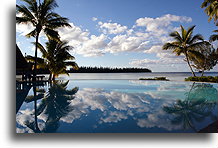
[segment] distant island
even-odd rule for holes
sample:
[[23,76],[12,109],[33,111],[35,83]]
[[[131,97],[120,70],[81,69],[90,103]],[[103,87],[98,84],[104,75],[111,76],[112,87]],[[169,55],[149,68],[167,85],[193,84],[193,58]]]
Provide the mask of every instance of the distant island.
[[102,67],[88,67],[82,66],[77,70],[71,69],[67,72],[72,73],[132,73],[147,72],[153,72],[149,69],[145,68],[118,68]]
[[[80,66],[82,67],[78,67],[80,68],[76,70],[72,68],[69,70],[66,71],[69,73],[136,73],[149,72],[153,72],[149,69],[145,68],[118,68],[102,67],[90,67]],[[49,74],[49,69],[47,68],[40,68],[36,70],[37,74]],[[16,75],[21,75],[24,73],[21,71],[16,71]],[[32,73],[31,69],[30,71],[29,69],[29,73]]]

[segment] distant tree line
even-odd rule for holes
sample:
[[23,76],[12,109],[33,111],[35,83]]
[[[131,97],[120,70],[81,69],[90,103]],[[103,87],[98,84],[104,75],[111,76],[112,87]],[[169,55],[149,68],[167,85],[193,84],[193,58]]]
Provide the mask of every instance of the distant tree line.
[[102,67],[88,67],[82,66],[77,70],[71,69],[70,68],[69,73],[127,73],[142,72],[153,72],[149,69],[145,68],[118,68]]

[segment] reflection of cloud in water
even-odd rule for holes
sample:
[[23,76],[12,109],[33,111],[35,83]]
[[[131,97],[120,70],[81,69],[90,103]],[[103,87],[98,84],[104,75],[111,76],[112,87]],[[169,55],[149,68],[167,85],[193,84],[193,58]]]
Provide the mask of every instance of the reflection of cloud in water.
[[113,112],[109,112],[109,115],[105,116],[107,117],[102,117],[100,118],[100,122],[98,123],[104,123],[102,122],[107,123],[113,123],[111,122],[115,123],[122,120],[123,119],[127,119],[128,118],[127,115],[122,112],[115,111]]
[[[34,113],[34,109],[30,110],[31,109],[24,109],[26,110],[21,110],[17,113],[16,118],[17,124],[20,126],[16,128],[16,132],[19,133],[34,133],[31,129],[26,126],[26,122],[28,121],[29,122],[34,122],[34,118],[33,113]],[[38,125],[41,130],[43,127],[43,122],[41,121],[45,121],[47,118],[45,114],[40,114],[42,115],[38,116],[38,119],[42,120],[38,122]]]
[[[114,91],[110,91],[102,89],[90,88],[85,88],[78,91],[75,99],[70,102],[73,107],[73,111],[66,116],[59,119],[63,122],[68,123],[72,123],[76,120],[84,117],[89,115],[91,111],[95,110],[100,111],[98,124],[116,123],[124,120],[132,118],[139,127],[144,128],[148,128],[155,127],[164,128],[168,130],[175,128],[171,125],[169,120],[167,120],[166,115],[162,111],[162,106],[172,103],[173,100],[164,100],[153,98],[150,94],[140,93],[126,93]],[[34,113],[34,110],[30,110],[26,109],[27,110],[20,110],[17,116],[17,123],[24,128],[17,128],[17,132],[33,132],[25,126],[25,121],[34,121],[32,114]],[[48,116],[43,113],[38,116],[39,121],[38,122],[40,130]]]
[[[125,120],[129,119],[133,119],[136,125],[141,128],[152,128],[156,127],[168,130],[169,131],[180,129],[183,128],[179,125],[172,125],[168,114],[162,110],[163,106],[168,106],[172,105],[175,101],[179,99],[183,99],[186,97],[185,92],[189,91],[191,83],[182,83],[180,82],[176,83],[149,81],[129,81],[133,84],[148,85],[154,87],[160,91],[149,90],[145,90],[139,93],[131,93],[105,90],[101,88],[84,88],[79,90],[76,94],[76,98],[69,104],[73,106],[73,110],[66,116],[61,118],[60,121],[67,123],[72,123],[77,120],[89,115],[92,111],[96,111],[98,115],[96,116],[97,124],[107,124],[116,123]],[[26,109],[27,110],[21,110],[17,115],[17,123],[21,126],[25,127],[24,121],[29,120],[33,120],[30,114],[34,111]],[[47,119],[46,115],[43,113],[38,117],[39,121],[39,129],[42,125],[40,124]],[[17,128],[17,132],[32,132],[29,128]],[[99,125],[91,125],[95,128]]]
[[100,89],[85,88],[77,92],[75,100],[73,100],[71,104],[74,106],[74,110],[65,117],[60,120],[65,121],[63,122],[71,123],[75,120],[80,118],[81,116],[89,114],[89,110],[100,110],[102,113],[100,119],[99,124],[106,123],[116,123],[122,120],[128,119],[129,118],[133,118],[138,126],[142,128],[146,127],[148,128],[152,127],[156,127],[165,128],[170,130],[176,127],[171,127],[170,121],[166,118],[166,114],[161,109],[163,105],[167,105],[174,101],[164,101],[153,98],[149,95],[141,93],[139,94],[116,92],[110,91],[110,92]]
[[152,98],[157,99],[171,99],[175,100],[180,99],[185,99],[185,97],[186,97],[184,92],[186,92],[190,90],[192,83],[187,82],[181,83],[183,82],[178,82],[160,81],[155,81],[147,80],[149,81],[141,80],[130,80],[129,82],[133,84],[145,86],[155,87],[157,89],[154,91],[145,89],[144,92],[144,93],[149,94]]
[[156,110],[152,113],[148,113],[146,116],[146,118],[137,119],[137,125],[142,128],[146,127],[147,128],[151,128],[155,127],[167,129],[169,131],[179,129],[182,127],[178,126],[172,125],[170,120],[167,117],[165,111],[164,113],[162,109],[158,109],[160,110]]
[[[152,97],[151,95],[143,93],[126,93],[110,91],[107,91],[103,89],[89,88],[85,88],[78,91],[75,99],[71,103],[74,109],[66,116],[61,118],[60,120],[67,123],[72,123],[76,120],[81,118],[89,114],[91,110],[93,111],[97,110],[101,112],[98,123],[100,124],[107,123],[114,123],[131,118],[135,120],[137,125],[142,128],[147,127],[147,128],[154,127],[164,127],[169,130],[171,129],[169,121],[165,118],[165,114],[161,110],[162,106],[168,104],[173,101],[163,101]],[[25,124],[26,121],[34,121],[32,114],[33,114],[33,110],[20,110],[17,116],[17,123],[24,127],[26,127]],[[39,122],[39,128],[43,127],[42,123],[43,124],[48,117],[43,113],[38,116]],[[18,128],[16,132],[33,132],[29,128]]]

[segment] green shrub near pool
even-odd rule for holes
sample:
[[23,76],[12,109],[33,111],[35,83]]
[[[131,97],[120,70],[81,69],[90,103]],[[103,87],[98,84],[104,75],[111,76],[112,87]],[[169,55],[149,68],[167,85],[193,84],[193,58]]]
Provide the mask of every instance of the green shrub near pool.
[[153,78],[141,78],[138,80],[159,80],[170,81],[165,77],[157,77]]
[[211,76],[203,76],[199,77],[191,77],[185,78],[185,81],[191,81],[204,82],[211,82],[218,83],[218,76],[213,76],[215,77]]

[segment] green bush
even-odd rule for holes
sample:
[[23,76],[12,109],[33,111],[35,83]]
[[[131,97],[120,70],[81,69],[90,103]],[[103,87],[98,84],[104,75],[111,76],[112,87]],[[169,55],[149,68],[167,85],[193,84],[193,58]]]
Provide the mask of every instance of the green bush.
[[157,77],[153,78],[141,78],[138,80],[159,80],[170,81],[165,77]]
[[213,82],[218,83],[218,76],[212,77],[214,76],[202,76],[200,77],[191,77],[185,78],[185,81],[191,81],[204,82]]

